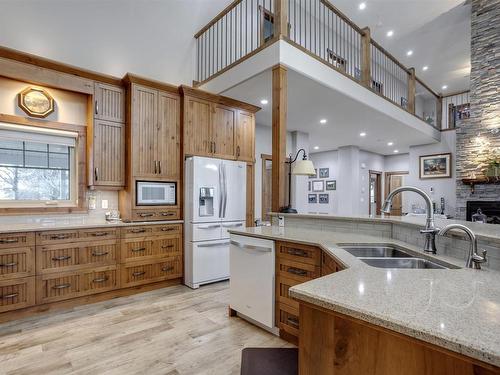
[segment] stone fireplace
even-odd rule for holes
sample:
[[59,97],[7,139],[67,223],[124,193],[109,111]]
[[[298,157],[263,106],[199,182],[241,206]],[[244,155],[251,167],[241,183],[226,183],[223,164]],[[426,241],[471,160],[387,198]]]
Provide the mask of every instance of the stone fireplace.
[[500,0],[472,0],[471,25],[471,50],[470,103],[471,115],[469,119],[457,121],[456,140],[456,174],[457,182],[456,186],[457,204],[456,216],[460,219],[467,219],[467,201],[500,201],[500,183],[492,184],[476,184],[473,193],[471,187],[462,183],[462,179],[477,178],[484,177],[489,163],[494,160],[500,160],[500,34]]

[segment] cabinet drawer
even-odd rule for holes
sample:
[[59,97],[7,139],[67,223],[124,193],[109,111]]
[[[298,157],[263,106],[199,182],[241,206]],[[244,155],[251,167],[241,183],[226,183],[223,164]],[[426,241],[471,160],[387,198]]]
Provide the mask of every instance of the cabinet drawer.
[[81,277],[81,289],[82,293],[86,294],[90,294],[102,292],[115,289],[119,287],[118,282],[118,272],[116,266],[112,266],[112,267],[96,269],[87,271],[84,272]]
[[51,274],[37,277],[37,286],[36,299],[37,303],[47,303],[78,297],[80,293],[80,273],[66,273],[57,274]]
[[279,258],[292,260],[313,265],[320,266],[320,260],[321,250],[313,246],[302,245],[283,242],[280,242],[279,244],[277,253]]
[[159,235],[174,234],[178,234],[182,232],[182,225],[180,224],[168,224],[164,225],[157,225],[153,226],[153,233]]
[[137,221],[172,220],[179,219],[180,211],[179,209],[165,209],[161,210],[143,209],[138,210],[132,210],[132,220]]
[[122,238],[131,238],[142,237],[150,235],[152,235],[153,231],[153,226],[132,226],[130,227],[122,228],[121,235]]
[[37,233],[37,245],[51,244],[66,243],[78,240],[79,236],[78,230],[66,230],[64,231],[46,231]]
[[0,313],[8,311],[22,308],[34,305],[35,303],[35,277],[28,277],[26,278],[22,278],[11,280],[0,280]]
[[154,249],[155,253],[163,257],[169,257],[174,256],[181,255],[182,251],[181,238],[178,236],[174,237],[160,239],[155,242],[156,249]]
[[91,266],[110,265],[116,264],[117,258],[117,240],[81,242],[52,245],[37,246],[37,274],[54,272],[73,271]]
[[142,238],[130,239],[122,240],[121,245],[121,249],[120,262],[135,261],[153,257],[154,256],[153,249],[153,239],[147,238]]
[[11,233],[9,234],[0,234],[0,249],[31,246],[35,245],[35,233]]
[[91,239],[99,240],[117,239],[118,229],[116,228],[112,228],[100,229],[94,228],[96,229],[84,229],[79,231],[79,239],[84,240],[93,240]]
[[31,276],[34,276],[34,247],[21,247],[17,248],[0,249],[0,280]]
[[279,315],[278,313],[279,319],[279,328],[282,329],[292,335],[298,337],[299,333],[299,311],[287,305],[279,304],[278,309]]
[[163,260],[154,262],[139,262],[127,264],[121,266],[121,283],[122,287],[128,287],[145,284],[181,277],[182,275],[182,266],[181,257],[173,257],[171,258],[167,258]]
[[295,280],[282,276],[276,276],[276,294],[277,302],[281,304],[285,304],[297,310],[298,312],[299,307],[299,303],[293,299],[289,297],[289,289],[294,286],[302,282]]
[[300,282],[304,282],[316,278],[320,276],[320,268],[313,265],[299,262],[293,261],[286,259],[282,259],[278,258],[277,269],[278,267],[278,275]]

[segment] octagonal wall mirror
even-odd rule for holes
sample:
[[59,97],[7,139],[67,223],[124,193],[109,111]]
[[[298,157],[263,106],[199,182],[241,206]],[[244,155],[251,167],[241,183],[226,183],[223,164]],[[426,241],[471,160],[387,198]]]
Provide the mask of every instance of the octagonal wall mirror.
[[50,94],[46,91],[42,89],[38,88],[29,87],[24,90],[18,94],[18,104],[21,109],[30,116],[40,118],[44,118],[54,112],[55,108],[55,104],[54,100]]

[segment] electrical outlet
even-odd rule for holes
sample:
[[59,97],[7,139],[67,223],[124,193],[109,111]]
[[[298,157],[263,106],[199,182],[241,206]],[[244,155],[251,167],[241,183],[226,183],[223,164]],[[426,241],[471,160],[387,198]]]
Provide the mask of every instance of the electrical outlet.
[[278,221],[279,227],[284,227],[284,224],[285,220],[284,216],[278,216]]

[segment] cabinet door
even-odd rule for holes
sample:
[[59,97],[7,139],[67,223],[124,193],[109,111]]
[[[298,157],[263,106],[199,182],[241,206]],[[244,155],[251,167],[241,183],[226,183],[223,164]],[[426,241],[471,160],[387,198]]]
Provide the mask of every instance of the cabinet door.
[[176,95],[163,92],[159,92],[158,117],[159,126],[157,140],[158,175],[169,179],[180,180],[180,98]]
[[212,113],[212,130],[211,130],[213,146],[213,153],[215,157],[226,158],[234,158],[234,133],[237,111],[235,109],[216,104],[214,103]]
[[125,125],[122,123],[100,120],[94,120],[93,143],[93,174],[92,178],[94,186],[124,186],[125,182]]
[[157,168],[156,149],[158,129],[157,119],[158,115],[158,91],[137,85],[132,85],[132,117],[131,121],[132,149],[132,172],[135,177],[141,177],[152,178],[157,177]]
[[213,145],[211,138],[211,103],[200,99],[185,97],[185,104],[184,115],[185,119],[184,126],[184,152],[189,155],[212,156]]
[[238,119],[236,124],[235,137],[235,149],[235,155],[237,160],[253,162],[255,157],[254,155],[255,151],[255,119],[254,114],[243,111],[239,111],[238,115]]
[[123,88],[101,83],[95,83],[94,92],[95,96],[94,109],[94,116],[96,119],[125,123],[125,91]]

